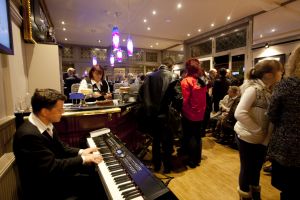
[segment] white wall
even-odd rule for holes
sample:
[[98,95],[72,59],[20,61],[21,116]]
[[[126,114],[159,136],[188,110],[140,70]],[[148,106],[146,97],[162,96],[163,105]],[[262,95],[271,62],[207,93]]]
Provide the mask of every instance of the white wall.
[[28,89],[28,80],[25,63],[25,56],[24,43],[22,38],[22,34],[19,26],[12,22],[13,41],[14,47],[14,55],[10,55],[0,54],[0,80],[1,78],[0,85],[0,119],[4,118],[7,116],[13,115],[14,109],[15,111],[15,106],[19,100],[19,98],[24,97]]
[[33,94],[36,88],[51,88],[56,90],[61,91],[61,77],[59,61],[59,54],[58,45],[30,44],[25,44],[26,54],[26,61],[28,69],[28,82],[29,94]]
[[268,48],[261,48],[253,51],[253,61],[255,58],[264,57],[272,56],[276,55],[281,54],[286,54],[286,62],[288,59],[288,57],[293,50],[296,46],[300,45],[300,41],[296,42],[284,44],[279,45],[271,46]]

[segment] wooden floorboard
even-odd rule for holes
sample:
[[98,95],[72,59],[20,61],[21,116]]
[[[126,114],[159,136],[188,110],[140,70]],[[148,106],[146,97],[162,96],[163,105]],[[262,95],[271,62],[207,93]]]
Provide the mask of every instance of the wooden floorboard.
[[[237,192],[239,168],[239,158],[238,151],[226,146],[216,143],[213,137],[205,137],[203,140],[203,155],[204,159],[199,167],[192,169],[189,168],[179,173],[170,172],[169,176],[174,177],[170,182],[168,186],[180,200],[237,200],[238,196]],[[279,191],[272,186],[271,185],[271,177],[262,171],[261,174],[262,200],[279,200]],[[165,177],[160,174],[155,174],[160,178]]]

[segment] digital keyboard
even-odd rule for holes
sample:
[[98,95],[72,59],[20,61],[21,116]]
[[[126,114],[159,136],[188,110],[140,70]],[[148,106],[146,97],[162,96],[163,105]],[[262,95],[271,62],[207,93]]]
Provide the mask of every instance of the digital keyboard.
[[98,164],[98,172],[107,194],[108,198],[115,200],[174,200],[178,199],[168,188],[164,183],[153,175],[148,168],[127,149],[119,139],[110,132],[95,137],[87,138],[88,147],[98,147],[100,148],[98,153],[103,157],[103,161]]

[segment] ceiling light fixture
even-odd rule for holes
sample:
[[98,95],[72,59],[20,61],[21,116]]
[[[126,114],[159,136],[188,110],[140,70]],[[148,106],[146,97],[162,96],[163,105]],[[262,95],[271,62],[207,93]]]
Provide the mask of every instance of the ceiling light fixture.
[[125,39],[121,40],[124,42],[127,40]]
[[112,39],[114,50],[118,49],[119,45],[120,38],[119,31],[118,27],[116,26],[114,26],[112,30]]
[[152,12],[153,15],[156,15],[156,11],[154,9]]
[[177,9],[181,9],[182,8],[182,4],[180,3],[177,4]]
[[143,22],[146,23],[147,23],[147,19],[144,19]]
[[[133,56],[133,43],[132,39],[130,35],[130,32],[127,39],[127,54],[129,57]],[[129,19],[130,9],[130,0],[128,0],[128,23],[129,25],[130,17]]]
[[160,43],[156,42],[156,46],[160,45],[158,44]]
[[110,62],[111,66],[114,66],[114,55],[112,53],[110,56]]
[[198,28],[198,32],[201,32],[203,30],[199,29]]
[[227,17],[228,22],[231,18],[231,16],[227,16]]
[[262,36],[264,35],[260,34],[260,38],[264,37]]
[[64,25],[66,23],[63,21],[60,23]]
[[117,51],[117,60],[118,62],[122,62],[122,51],[120,47]]
[[216,25],[213,23],[212,22],[211,27],[214,27]]
[[66,31],[66,29],[67,28],[63,27],[63,31]]
[[189,37],[192,35],[189,33],[186,35]]
[[98,64],[96,56],[93,56],[92,59],[92,65],[94,66]]
[[152,29],[149,27],[147,27],[147,30],[150,31]]
[[271,32],[275,32],[276,31],[273,27],[273,29],[271,29]]
[[66,41],[69,39],[67,38],[63,39]]
[[150,48],[153,48],[153,45],[150,45]]
[[269,48],[269,44],[267,42],[265,45],[265,48]]

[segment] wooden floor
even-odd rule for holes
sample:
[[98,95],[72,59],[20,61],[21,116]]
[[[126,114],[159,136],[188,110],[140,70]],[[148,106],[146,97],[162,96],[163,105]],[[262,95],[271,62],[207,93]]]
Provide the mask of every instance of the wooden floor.
[[[169,176],[174,177],[170,182],[168,186],[180,200],[237,200],[238,196],[237,192],[239,168],[239,158],[238,151],[223,145],[216,143],[212,137],[205,137],[203,140],[203,155],[204,159],[199,167],[192,169],[188,168],[188,169],[179,173],[170,173]],[[271,186],[271,177],[267,175],[262,170],[260,183],[262,188],[262,200],[279,200],[279,191]],[[163,178],[164,176],[160,174],[156,174],[159,178]]]

